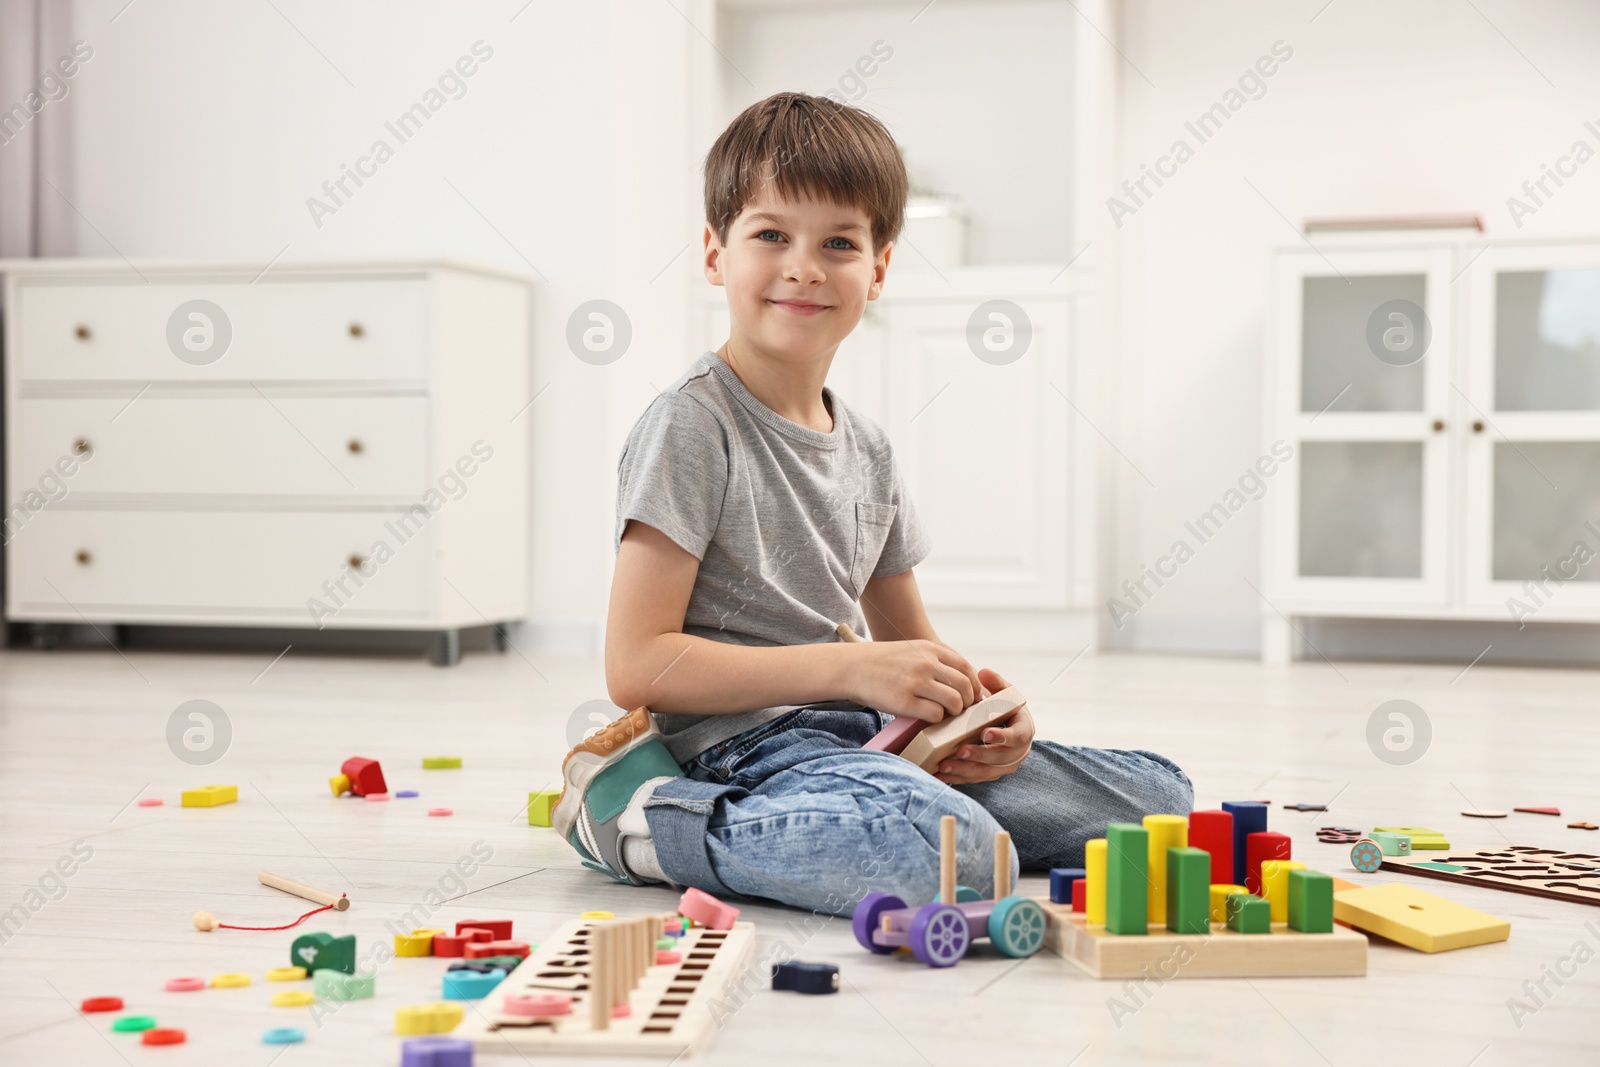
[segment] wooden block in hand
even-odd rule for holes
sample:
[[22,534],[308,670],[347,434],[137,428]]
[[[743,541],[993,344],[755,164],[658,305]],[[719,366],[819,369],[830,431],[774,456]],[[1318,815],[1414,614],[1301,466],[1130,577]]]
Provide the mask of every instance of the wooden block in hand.
[[939,763],[950,756],[963,744],[980,736],[985,729],[1007,718],[1026,703],[1025,697],[1013,686],[976,703],[964,711],[923,729],[901,750],[900,755],[930,773],[936,773]]

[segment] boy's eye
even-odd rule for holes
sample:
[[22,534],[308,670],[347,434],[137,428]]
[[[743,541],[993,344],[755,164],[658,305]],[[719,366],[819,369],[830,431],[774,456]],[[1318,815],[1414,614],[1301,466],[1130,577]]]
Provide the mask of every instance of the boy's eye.
[[840,237],[830,239],[830,241],[839,241],[844,246],[835,250],[846,251],[851,250],[855,247],[853,243],[847,239]]
[[774,237],[782,237],[776,230],[767,230],[760,232],[757,236],[758,240],[765,240],[770,235]]

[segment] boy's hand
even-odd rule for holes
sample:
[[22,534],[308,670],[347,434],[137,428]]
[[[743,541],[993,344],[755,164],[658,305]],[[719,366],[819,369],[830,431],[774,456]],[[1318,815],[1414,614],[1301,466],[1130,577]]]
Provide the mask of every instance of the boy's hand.
[[971,664],[952,649],[936,641],[918,640],[864,642],[851,647],[857,662],[852,664],[854,688],[851,698],[865,706],[896,715],[909,716],[929,722],[938,722],[948,714],[957,714],[976,701],[981,685],[978,674]]
[[[965,743],[951,756],[940,763],[934,776],[946,784],[959,785],[995,780],[1015,770],[1028,755],[1034,735],[1034,725],[1025,703],[999,726],[989,726],[980,736],[981,744]],[[992,693],[1008,688],[1010,684],[992,670],[985,669],[978,674],[982,685]]]

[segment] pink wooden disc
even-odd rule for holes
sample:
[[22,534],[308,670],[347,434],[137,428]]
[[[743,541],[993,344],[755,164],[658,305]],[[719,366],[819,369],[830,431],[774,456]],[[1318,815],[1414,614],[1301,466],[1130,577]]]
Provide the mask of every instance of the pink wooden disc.
[[509,1014],[521,1016],[540,1017],[570,1014],[571,1008],[571,996],[559,993],[533,993],[531,994],[507,994],[504,1001],[504,1011]]
[[382,802],[389,801],[391,798],[387,792],[369,793],[365,795],[365,799],[370,802]]
[[138,800],[137,804],[141,807],[152,807],[164,805],[164,800],[159,797],[146,797]]
[[184,992],[204,990],[208,985],[206,979],[198,977],[179,977],[170,979],[165,982],[166,991]]
[[428,810],[428,816],[440,817],[453,815],[453,809],[446,807],[435,807]]
[[657,950],[655,961],[657,965],[670,964],[681,962],[682,956],[680,952],[673,950]]

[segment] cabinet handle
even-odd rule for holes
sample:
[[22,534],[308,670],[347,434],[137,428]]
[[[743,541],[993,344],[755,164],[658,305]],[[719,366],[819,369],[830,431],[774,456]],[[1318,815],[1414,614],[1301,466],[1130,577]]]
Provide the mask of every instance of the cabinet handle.
[[75,559],[79,565],[87,566],[91,563],[92,557],[89,551],[81,549],[76,552]]
[[92,444],[85,438],[77,438],[73,445],[73,450],[76,455],[85,455],[92,451]]
[[348,451],[354,454],[359,454],[363,452],[363,444],[359,439],[351,438],[347,445]]
[[1472,431],[1475,433],[1482,433],[1485,427],[1484,421],[1476,420],[1472,424]]
[[1432,428],[1434,432],[1442,432],[1445,428],[1445,422],[1439,418],[1432,421]]
[[89,340],[91,336],[91,332],[88,326],[80,324],[76,326],[74,333],[77,339],[81,341],[85,341]]
[[348,328],[350,336],[355,338],[359,338],[363,336],[364,330],[360,323],[356,322],[351,322]]

